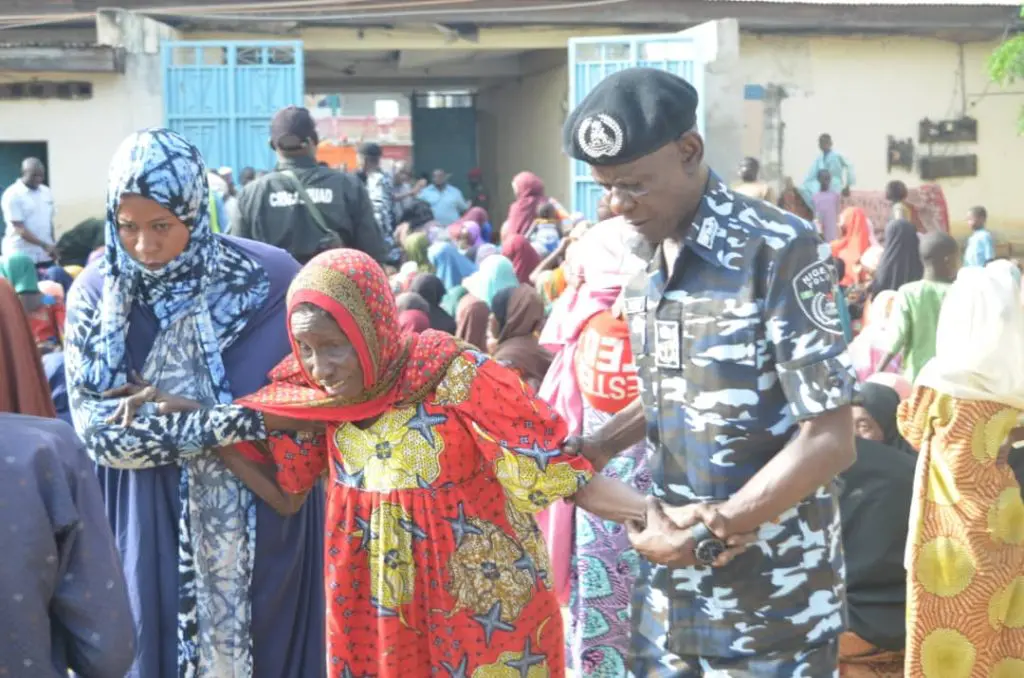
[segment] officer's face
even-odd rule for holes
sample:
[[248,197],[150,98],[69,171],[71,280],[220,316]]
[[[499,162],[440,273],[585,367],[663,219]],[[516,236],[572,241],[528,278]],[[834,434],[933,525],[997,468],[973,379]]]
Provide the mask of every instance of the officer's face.
[[126,252],[143,266],[150,270],[160,270],[180,255],[188,245],[190,238],[189,228],[171,212],[155,201],[138,195],[124,195],[121,200],[117,216],[118,234],[121,243]]
[[630,163],[613,166],[591,166],[591,175],[605,189],[608,207],[613,215],[621,216],[641,235],[654,245],[678,233],[684,219],[691,215],[704,189],[704,178],[701,169],[703,157],[703,143],[698,134],[692,132],[650,154]]
[[289,326],[300,359],[306,371],[321,389],[331,396],[349,399],[358,397],[363,391],[363,372],[356,349],[334,319],[324,311],[310,304],[299,304],[290,315]]

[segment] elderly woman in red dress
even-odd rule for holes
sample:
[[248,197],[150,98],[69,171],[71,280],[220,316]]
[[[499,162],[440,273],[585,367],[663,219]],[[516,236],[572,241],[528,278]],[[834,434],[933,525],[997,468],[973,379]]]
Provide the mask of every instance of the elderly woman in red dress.
[[634,489],[594,473],[588,460],[563,450],[567,424],[509,369],[440,332],[402,333],[384,272],[367,255],[351,250],[331,250],[311,260],[291,285],[288,303],[293,356],[274,370],[272,385],[241,402],[253,408],[327,427],[325,432],[296,437],[273,436],[267,445],[242,450],[255,460],[269,453],[277,467],[275,480],[285,492],[302,495],[328,470],[330,475],[325,549],[330,674],[412,678],[434,676],[564,675],[562,619],[552,587],[545,546],[532,515],[557,499],[572,497],[585,508],[614,521],[644,520],[645,500]]

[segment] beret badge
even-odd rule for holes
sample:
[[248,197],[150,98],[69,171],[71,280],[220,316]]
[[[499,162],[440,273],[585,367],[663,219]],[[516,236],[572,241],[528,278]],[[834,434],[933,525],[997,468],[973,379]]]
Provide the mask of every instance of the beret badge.
[[577,142],[581,151],[590,158],[595,159],[603,157],[613,158],[619,154],[623,146],[623,133],[620,124],[607,114],[598,114],[598,115],[586,118],[580,125],[577,132]]

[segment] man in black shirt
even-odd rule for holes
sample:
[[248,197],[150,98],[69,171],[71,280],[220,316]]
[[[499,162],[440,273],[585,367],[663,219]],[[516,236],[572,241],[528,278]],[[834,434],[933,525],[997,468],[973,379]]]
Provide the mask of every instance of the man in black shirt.
[[367,190],[357,178],[317,165],[315,156],[318,139],[315,124],[307,109],[291,106],[277,112],[271,124],[271,146],[279,156],[276,169],[247,185],[238,198],[238,208],[231,226],[231,234],[264,242],[286,250],[302,264],[324,250],[345,247],[361,250],[382,263],[389,252],[377,224]]

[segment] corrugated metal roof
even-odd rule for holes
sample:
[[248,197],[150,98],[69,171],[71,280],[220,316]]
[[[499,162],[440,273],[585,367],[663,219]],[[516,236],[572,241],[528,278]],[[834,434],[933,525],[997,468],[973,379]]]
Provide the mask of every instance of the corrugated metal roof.
[[27,42],[0,42],[0,49],[25,48],[42,48],[91,49],[102,48],[113,49],[113,47],[98,45],[95,43],[71,42]]
[[728,4],[732,3],[743,4],[759,3],[764,4],[807,5],[825,5],[836,8],[869,6],[890,7],[918,6],[953,7],[1016,7],[1021,5],[1021,0],[704,0],[720,4]]

